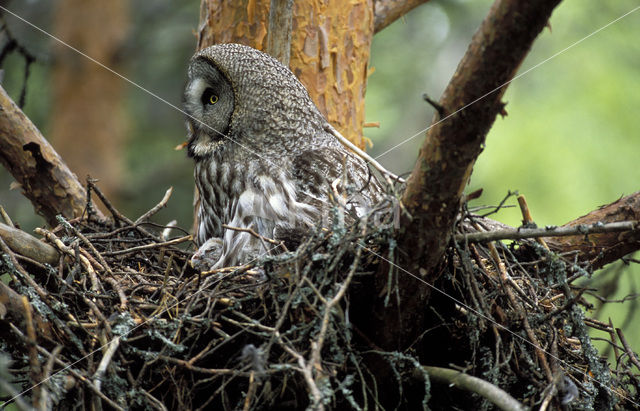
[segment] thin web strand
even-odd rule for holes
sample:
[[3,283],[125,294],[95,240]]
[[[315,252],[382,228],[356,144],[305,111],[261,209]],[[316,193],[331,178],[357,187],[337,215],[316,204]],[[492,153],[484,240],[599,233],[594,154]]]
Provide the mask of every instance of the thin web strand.
[[30,22],[5,7],[0,6],[0,9],[10,14],[21,21],[54,40],[65,46],[103,68],[116,76],[169,106],[194,121],[225,138],[231,141],[256,156],[276,167],[280,167],[268,159],[262,156],[255,151],[228,136],[189,114],[179,107],[123,75],[107,66],[101,62],[86,54],[69,44],[52,34]]
[[499,86],[476,99],[450,114],[437,121],[426,128],[416,133],[373,158],[377,160],[382,157],[401,146],[426,132],[432,128],[480,101],[504,87],[508,85],[515,80],[520,78],[560,55],[591,37],[610,26],[640,9],[640,5],[630,11],[610,22],[584,37],[580,39],[563,49],[521,73]]
[[401,271],[405,274],[410,276],[446,297],[450,299],[462,307],[479,317],[484,319],[490,323],[514,336],[518,339],[548,355],[567,367],[584,376],[589,380],[594,382],[614,396],[623,398],[636,406],[640,407],[640,403],[635,402],[630,398],[615,391],[589,375],[588,373],[572,365],[546,350],[530,341],[526,338],[518,334],[501,324],[497,322],[451,295],[429,283],[415,274],[407,270],[391,261],[367,247],[357,243],[357,245],[361,247],[378,258],[386,262]]
[[[115,75],[155,98],[163,102],[181,113],[231,141],[255,155],[279,168],[279,166],[210,126],[195,118],[168,101],[84,53],[55,36],[0,5],[1,9],[86,58]],[[496,88],[426,128],[413,135],[400,143],[380,154],[375,159],[380,158],[433,127],[481,100],[535,69],[627,16],[640,9],[640,5],[621,16],[532,67]],[[430,284],[419,277],[366,247],[358,244],[374,255],[421,282],[467,309],[471,312],[495,325],[573,369],[588,377],[588,375],[538,346],[528,340],[489,318],[445,292]],[[86,356],[72,363],[26,390],[10,399],[9,402],[16,398],[21,396],[47,381],[55,375],[66,370],[89,356],[109,345],[111,341],[93,351]],[[183,301],[183,299],[138,325],[128,332],[119,337],[125,336]],[[613,391],[596,380],[592,380],[610,392],[624,398],[635,405],[640,407],[640,403],[635,402],[628,398]]]

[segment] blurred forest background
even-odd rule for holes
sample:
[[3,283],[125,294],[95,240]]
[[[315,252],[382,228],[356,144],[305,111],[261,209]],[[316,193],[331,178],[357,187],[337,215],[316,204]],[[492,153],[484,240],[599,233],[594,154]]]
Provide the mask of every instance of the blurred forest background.
[[[468,192],[483,187],[483,196],[472,205],[497,205],[510,190],[525,194],[538,226],[562,224],[640,188],[640,10],[624,18],[515,80],[509,87],[504,99],[508,116],[497,119],[473,173]],[[185,140],[183,113],[63,47],[54,40],[5,12],[2,17],[11,34],[36,58],[28,76],[24,111],[83,181],[86,173],[74,169],[72,157],[78,157],[99,168],[90,175],[102,181],[116,207],[134,219],[157,203],[170,185],[175,189],[167,208],[155,217],[162,224],[177,218],[179,227],[191,227],[193,188],[192,165],[185,152],[173,149]],[[490,7],[491,0],[431,0],[374,36],[370,65],[374,70],[368,80],[366,106],[367,122],[380,122],[380,127],[364,129],[373,144],[368,151],[393,172],[406,173],[411,170],[434,111],[423,99],[424,92],[437,101],[447,84],[474,33]],[[200,0],[110,1],[88,0],[13,0],[0,4],[114,69],[133,82],[180,108],[187,63],[194,50]],[[548,29],[541,34],[519,72],[528,70],[638,6],[637,0],[611,2],[566,0],[555,10]],[[610,300],[638,294],[640,270],[632,260],[629,267],[617,262],[584,284],[605,289]],[[43,223],[18,188],[11,189],[13,178],[0,168],[0,201],[11,217],[27,231]],[[606,322],[610,315],[638,352],[640,345],[640,326],[631,319],[640,312],[635,299],[624,304],[610,305],[596,316]],[[25,58],[10,52],[2,62],[2,85],[17,102],[23,86]],[[110,85],[104,90],[82,81],[72,70],[83,64],[92,65]],[[73,28],[75,24],[93,29],[97,40],[85,45],[73,43]],[[519,208],[502,209],[491,217],[516,227],[521,224]],[[63,118],[67,103],[94,113],[90,116]],[[91,51],[102,40],[115,40],[105,60]],[[104,133],[83,133],[83,121],[104,124]],[[55,88],[64,85],[77,87],[78,95],[66,96]],[[116,148],[105,149],[97,139],[114,139]],[[0,46],[8,41],[5,33],[0,36]],[[115,106],[105,107],[105,101],[116,101]],[[517,205],[514,196],[506,204]],[[60,11],[75,9],[74,15]]]

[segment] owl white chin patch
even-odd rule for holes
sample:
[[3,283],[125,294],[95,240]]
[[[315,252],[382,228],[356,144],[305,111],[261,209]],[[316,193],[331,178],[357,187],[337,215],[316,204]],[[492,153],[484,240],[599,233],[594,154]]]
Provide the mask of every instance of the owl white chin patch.
[[224,138],[220,139],[214,139],[210,136],[204,133],[198,133],[189,140],[188,147],[188,153],[190,157],[196,158],[207,157],[211,155],[215,152],[222,146],[224,142]]

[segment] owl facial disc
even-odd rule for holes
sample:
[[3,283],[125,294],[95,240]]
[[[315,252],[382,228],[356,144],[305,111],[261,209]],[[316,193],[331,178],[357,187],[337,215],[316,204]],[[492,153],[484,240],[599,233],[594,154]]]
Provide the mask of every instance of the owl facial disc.
[[208,60],[201,58],[194,61],[189,70],[187,83],[184,95],[184,104],[187,115],[187,129],[189,134],[188,155],[194,158],[205,158],[220,148],[225,142],[230,125],[235,101],[234,93],[231,84],[221,72]]

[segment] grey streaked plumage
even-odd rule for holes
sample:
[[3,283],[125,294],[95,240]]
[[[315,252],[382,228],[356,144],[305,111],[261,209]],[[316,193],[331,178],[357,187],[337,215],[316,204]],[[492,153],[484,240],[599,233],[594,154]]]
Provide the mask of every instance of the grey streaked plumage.
[[347,209],[359,214],[383,193],[379,182],[370,172],[364,161],[349,151],[328,131],[330,126],[311,100],[306,90],[290,70],[268,55],[246,46],[235,44],[221,44],[202,50],[191,59],[184,99],[189,136],[188,153],[195,161],[195,178],[200,197],[196,238],[200,246],[213,237],[222,238],[222,251],[215,267],[245,263],[250,258],[268,251],[262,241],[247,233],[222,228],[223,223],[232,227],[251,228],[264,237],[274,238],[281,232],[308,229],[326,219],[328,212],[328,197],[337,181],[342,191],[349,186],[354,188],[347,200]]

